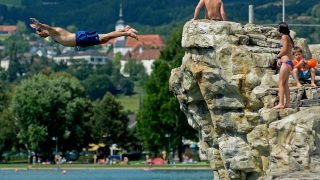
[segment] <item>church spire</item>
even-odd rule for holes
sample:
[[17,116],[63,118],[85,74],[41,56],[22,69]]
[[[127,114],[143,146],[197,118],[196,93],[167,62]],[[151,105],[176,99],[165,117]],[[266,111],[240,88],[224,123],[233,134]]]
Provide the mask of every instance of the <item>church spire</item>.
[[[119,10],[119,19],[116,23],[115,29],[116,31],[121,30],[125,28],[125,23],[123,19],[123,5],[122,7],[123,2],[122,0],[120,1]],[[125,37],[123,36],[117,38],[116,37],[117,41],[125,40]]]
[[122,0],[120,3],[119,17],[121,20],[123,16],[122,5]]
[[[120,6],[119,13],[119,19],[116,23],[116,27],[115,28],[116,30],[123,29],[125,26],[124,22],[125,23],[123,19],[123,10],[122,1],[120,1],[120,3],[119,8]],[[119,37],[118,39],[120,39]]]

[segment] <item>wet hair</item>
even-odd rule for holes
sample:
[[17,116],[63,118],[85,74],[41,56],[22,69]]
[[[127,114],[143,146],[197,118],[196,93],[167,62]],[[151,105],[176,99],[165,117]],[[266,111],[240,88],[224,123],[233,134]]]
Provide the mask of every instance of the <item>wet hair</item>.
[[294,48],[294,42],[291,36],[290,35],[290,30],[288,24],[285,22],[280,22],[278,26],[278,31],[283,34],[288,35],[292,43],[292,44]]
[[293,55],[298,52],[300,52],[302,55],[303,51],[302,48],[298,47],[294,47],[293,50]]

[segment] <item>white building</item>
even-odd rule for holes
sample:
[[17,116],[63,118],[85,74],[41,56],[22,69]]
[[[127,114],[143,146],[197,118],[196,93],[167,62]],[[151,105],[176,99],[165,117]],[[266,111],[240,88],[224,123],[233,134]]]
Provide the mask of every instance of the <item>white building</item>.
[[1,60],[0,63],[1,68],[3,68],[6,72],[9,67],[10,62],[9,58],[5,58]]
[[[113,46],[113,55],[120,53],[123,57],[121,61],[121,67],[120,71],[123,75],[128,76],[123,73],[124,65],[130,60],[136,60],[142,62],[145,68],[147,74],[151,75],[153,62],[160,57],[160,51],[164,46],[164,42],[159,34],[148,34],[140,35],[138,34],[139,41],[133,38],[129,37],[120,37],[114,40],[110,41]],[[120,4],[119,19],[116,23],[115,30],[123,29],[125,27],[125,23],[123,17],[122,4]]]
[[53,60],[57,63],[58,63],[62,62],[68,64],[66,65],[70,65],[78,61],[85,61],[89,64],[91,64],[95,66],[105,64],[107,60],[109,60],[105,55],[95,50],[89,50],[85,51],[81,51],[69,52],[59,55],[53,57]]

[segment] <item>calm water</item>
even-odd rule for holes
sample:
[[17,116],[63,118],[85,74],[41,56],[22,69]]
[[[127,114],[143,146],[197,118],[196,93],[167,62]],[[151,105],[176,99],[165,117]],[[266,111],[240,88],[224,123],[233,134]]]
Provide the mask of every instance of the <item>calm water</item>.
[[58,180],[86,180],[90,179],[95,180],[189,180],[212,180],[213,178],[212,172],[209,170],[122,170],[113,170],[107,169],[109,170],[66,170],[65,174],[61,174],[61,170],[24,170],[20,170],[16,172],[13,170],[0,170],[0,180]]

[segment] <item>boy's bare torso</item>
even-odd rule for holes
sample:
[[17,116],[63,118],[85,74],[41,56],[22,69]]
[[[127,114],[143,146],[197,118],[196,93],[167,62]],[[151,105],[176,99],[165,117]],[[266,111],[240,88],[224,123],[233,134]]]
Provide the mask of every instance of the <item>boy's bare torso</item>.
[[223,20],[221,15],[220,10],[222,4],[220,0],[203,0],[205,6],[206,12],[206,18],[212,20]]

